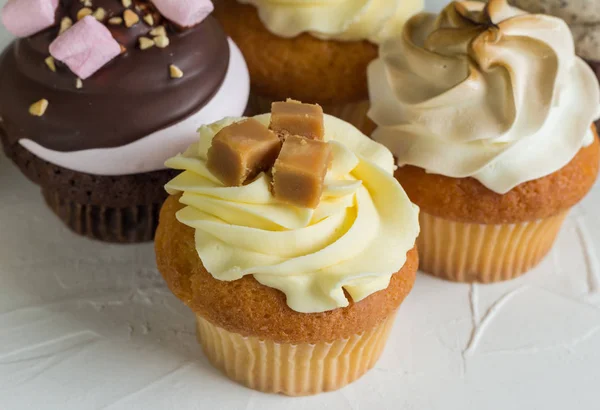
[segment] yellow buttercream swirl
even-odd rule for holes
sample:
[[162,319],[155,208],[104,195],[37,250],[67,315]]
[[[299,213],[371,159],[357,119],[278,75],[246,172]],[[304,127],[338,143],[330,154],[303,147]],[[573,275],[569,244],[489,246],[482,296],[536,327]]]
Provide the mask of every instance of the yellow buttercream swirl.
[[[388,287],[392,275],[401,269],[406,261],[406,254],[412,248],[419,233],[418,208],[410,202],[405,192],[393,176],[393,157],[387,149],[369,139],[348,123],[331,116],[325,116],[326,139],[332,146],[333,162],[326,178],[321,204],[315,209],[302,208],[280,202],[270,193],[270,177],[263,173],[246,185],[239,187],[226,187],[206,168],[207,151],[216,132],[242,118],[229,118],[200,129],[200,140],[184,153],[167,161],[166,166],[184,171],[166,185],[169,194],[183,193],[179,201],[187,206],[176,214],[180,222],[195,229],[196,249],[205,268],[218,280],[233,281],[251,274],[262,284],[285,292],[289,306],[296,311],[306,313],[322,312],[349,305],[344,288],[355,302]],[[270,114],[253,117],[267,126],[270,120]]]
[[238,1],[256,6],[261,20],[270,31],[279,36],[289,38],[307,32],[319,38],[344,41],[367,40],[378,44],[384,39],[400,34],[404,24],[410,17],[423,9],[425,0],[240,0]]

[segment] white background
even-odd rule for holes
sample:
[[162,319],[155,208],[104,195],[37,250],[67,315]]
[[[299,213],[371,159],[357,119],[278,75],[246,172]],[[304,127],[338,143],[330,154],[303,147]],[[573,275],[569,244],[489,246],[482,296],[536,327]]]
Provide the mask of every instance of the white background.
[[551,255],[536,269],[521,279],[493,286],[453,284],[420,275],[414,290],[402,307],[386,350],[377,367],[356,383],[340,391],[315,397],[294,399],[252,392],[229,381],[208,364],[195,340],[193,316],[166,288],[155,266],[152,245],[111,246],[75,237],[45,208],[37,188],[30,183],[0,153],[0,410],[42,409],[79,410],[98,409],[198,409],[287,410],[350,409],[455,410],[522,409],[598,409],[598,383],[600,372],[600,227],[600,186],[571,213]]

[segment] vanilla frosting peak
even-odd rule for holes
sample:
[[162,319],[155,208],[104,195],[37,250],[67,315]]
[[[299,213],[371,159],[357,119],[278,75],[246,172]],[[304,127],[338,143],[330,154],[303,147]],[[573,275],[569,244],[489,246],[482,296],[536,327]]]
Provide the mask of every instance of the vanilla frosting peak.
[[[248,184],[238,187],[226,187],[206,168],[207,154],[213,138],[220,130],[242,118],[229,118],[200,129],[200,139],[183,154],[168,160],[166,166],[184,171],[166,185],[169,194],[181,194],[180,202],[186,206],[176,214],[180,222],[195,229],[196,250],[206,270],[217,280],[232,281],[250,274],[263,285],[285,292],[288,305],[294,310],[305,313],[321,312],[347,306],[349,302],[344,291],[356,302],[388,286],[392,275],[400,270],[406,262],[407,252],[413,248],[419,232],[418,211],[393,176],[393,157],[385,147],[369,139],[352,126],[334,117],[325,115],[325,140],[331,145],[333,156],[332,165],[325,178],[325,187],[319,206],[315,209],[303,208],[280,202],[270,193],[271,178],[264,172]],[[253,117],[267,126],[270,121],[270,114]]]
[[294,37],[302,33],[309,33],[319,38],[344,41],[367,40],[379,44],[383,39],[399,34],[405,22],[413,15],[423,9],[424,0],[238,0],[243,3],[251,4],[257,7],[260,19],[271,32],[282,37]]
[[380,58],[369,66],[369,84],[372,107],[369,115],[379,127],[372,137],[391,149],[398,159],[398,165],[415,165],[430,172],[456,178],[473,177],[495,192],[504,194],[519,184],[551,174],[566,165],[582,147],[593,141],[590,126],[600,113],[600,91],[597,80],[589,67],[575,55],[573,39],[568,27],[561,19],[543,15],[533,15],[508,5],[505,0],[491,0],[488,4],[468,1],[452,3],[437,16],[425,13],[413,17],[406,25],[402,36],[386,41],[380,48]]

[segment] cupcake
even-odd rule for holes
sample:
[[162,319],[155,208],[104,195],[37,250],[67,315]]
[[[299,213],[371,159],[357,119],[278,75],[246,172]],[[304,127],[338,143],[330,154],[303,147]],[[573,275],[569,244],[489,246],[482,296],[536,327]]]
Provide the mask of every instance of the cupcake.
[[169,160],[166,165],[183,172],[165,186],[171,194],[162,209],[155,242],[158,266],[170,288],[196,315],[199,340],[209,360],[232,379],[250,388],[266,392],[290,395],[306,395],[338,389],[360,377],[375,364],[382,352],[399,306],[413,286],[418,263],[415,241],[419,231],[417,210],[393,176],[393,157],[387,149],[369,139],[349,124],[319,111],[318,106],[288,102],[274,104],[272,113],[250,118],[229,118],[200,129],[200,140],[184,153]]
[[406,20],[423,8],[423,0],[343,1],[320,0],[316,1],[237,0],[220,0],[216,5],[215,14],[227,32],[239,46],[248,64],[252,87],[249,108],[249,114],[260,114],[269,112],[272,102],[291,98],[320,104],[325,112],[350,122],[366,133],[372,132],[372,125],[366,116],[369,105],[366,72],[368,64],[377,57],[377,45],[385,38],[397,36]]
[[0,59],[0,137],[6,153],[29,179],[40,186],[46,203],[70,229],[81,235],[109,242],[135,242],[152,240],[157,223],[159,210],[166,197],[163,187],[175,174],[164,166],[164,161],[189,145],[196,137],[197,127],[244,111],[249,91],[249,78],[242,55],[215,19],[209,16],[213,5],[208,1],[186,2],[187,8],[174,8],[167,0],[139,1],[93,0],[89,1],[10,0],[3,9],[2,20],[7,29],[19,38],[6,49]]
[[584,197],[598,176],[599,148],[592,123],[598,116],[600,97],[598,82],[590,68],[574,52],[573,39],[566,23],[555,17],[528,14],[507,4],[505,0],[492,0],[487,4],[472,2],[453,2],[437,16],[424,13],[412,18],[406,25],[402,36],[383,43],[379,57],[368,69],[372,108],[369,115],[378,126],[372,137],[387,146],[397,158],[398,169],[395,174],[411,198],[421,209],[420,220],[422,233],[418,241],[422,270],[448,280],[484,283],[511,279],[533,268],[550,250],[568,211]]
[[[553,15],[562,18],[570,26],[575,42],[576,53],[586,61],[600,79],[600,3],[596,0],[513,0],[514,5],[527,11],[533,13],[541,13]],[[596,126],[600,126],[600,121],[596,121]]]

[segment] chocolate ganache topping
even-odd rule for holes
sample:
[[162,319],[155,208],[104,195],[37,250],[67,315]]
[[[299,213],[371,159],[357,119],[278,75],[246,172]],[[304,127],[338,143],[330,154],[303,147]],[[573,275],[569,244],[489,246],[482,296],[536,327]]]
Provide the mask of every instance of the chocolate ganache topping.
[[[29,37],[17,40],[7,48],[0,58],[0,116],[4,130],[11,144],[22,138],[28,138],[49,149],[66,152],[100,148],[111,148],[125,145],[178,122],[200,110],[217,92],[225,77],[229,61],[229,48],[226,36],[215,19],[210,16],[199,24],[189,28],[181,28],[163,18],[150,2],[136,1],[128,8],[124,7],[122,0],[93,0],[86,2],[75,0],[61,0],[57,13],[57,22],[55,26]],[[60,21],[67,16],[77,23],[78,15],[86,3],[91,10],[103,9],[105,17],[101,19],[117,42],[124,47],[124,52],[83,82],[82,88],[75,87],[77,78],[66,65],[56,61],[56,73],[44,63],[49,54],[49,47],[59,34]],[[153,47],[143,50],[139,47],[139,38],[145,36],[152,39],[151,30],[164,26],[170,43],[166,48]],[[122,17],[127,9],[139,15],[139,22],[127,28],[123,21],[119,24],[109,23],[109,19]],[[35,117],[29,114],[28,107],[41,99],[47,99],[50,105],[43,116]],[[169,68],[173,64],[185,74],[176,80],[169,75]]]

